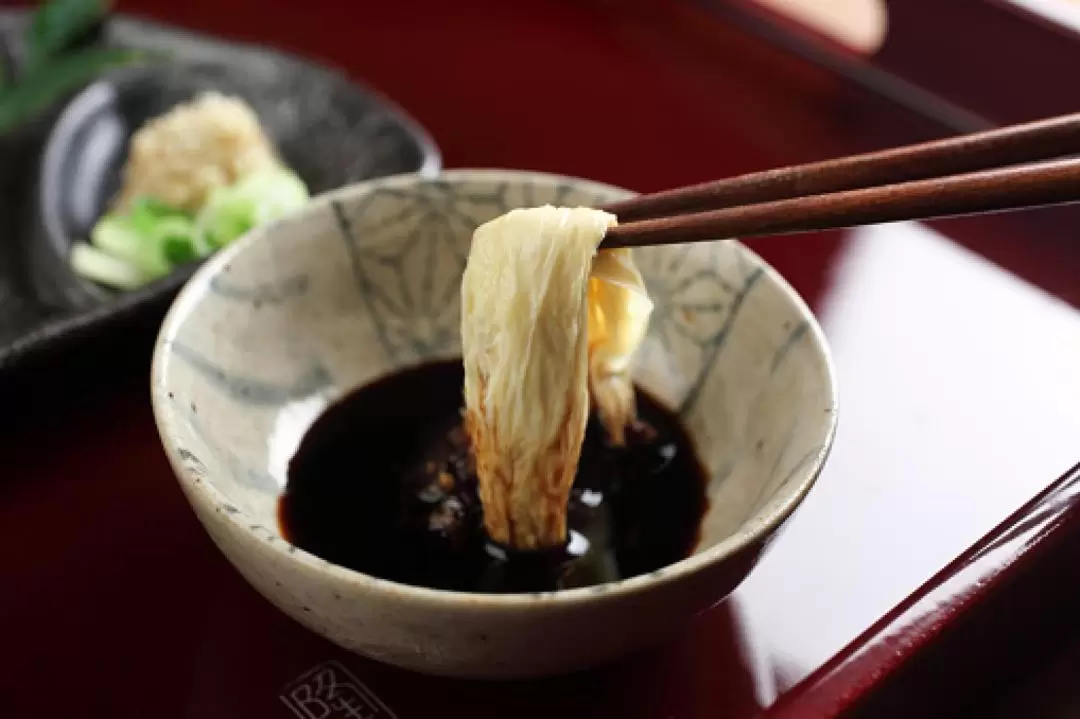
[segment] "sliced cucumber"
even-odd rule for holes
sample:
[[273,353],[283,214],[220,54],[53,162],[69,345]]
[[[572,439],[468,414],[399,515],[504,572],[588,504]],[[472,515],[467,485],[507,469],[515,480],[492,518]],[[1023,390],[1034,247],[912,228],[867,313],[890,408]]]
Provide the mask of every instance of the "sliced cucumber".
[[130,263],[100,250],[88,244],[80,242],[74,244],[71,251],[70,262],[75,273],[91,281],[123,291],[130,291],[145,285],[151,278]]
[[91,231],[91,244],[103,252],[125,261],[137,268],[143,274],[151,278],[161,277],[169,273],[171,269],[160,242],[156,242],[136,230],[130,220],[124,217],[104,216]]

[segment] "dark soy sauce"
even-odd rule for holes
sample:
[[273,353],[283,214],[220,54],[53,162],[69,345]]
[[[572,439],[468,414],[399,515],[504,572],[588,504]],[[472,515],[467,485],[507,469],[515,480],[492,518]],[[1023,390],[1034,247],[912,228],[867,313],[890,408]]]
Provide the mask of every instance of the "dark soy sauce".
[[429,588],[486,593],[533,592],[587,586],[652,572],[688,556],[697,544],[701,519],[707,507],[705,474],[677,417],[639,389],[637,396],[639,420],[628,434],[627,447],[611,448],[598,421],[590,419],[568,510],[569,539],[565,547],[535,552],[513,552],[492,543],[485,534],[472,461],[462,423],[463,368],[458,360],[423,365],[391,375],[360,389],[331,406],[309,429],[292,461],[279,511],[283,534],[290,542],[328,561],[384,579]]

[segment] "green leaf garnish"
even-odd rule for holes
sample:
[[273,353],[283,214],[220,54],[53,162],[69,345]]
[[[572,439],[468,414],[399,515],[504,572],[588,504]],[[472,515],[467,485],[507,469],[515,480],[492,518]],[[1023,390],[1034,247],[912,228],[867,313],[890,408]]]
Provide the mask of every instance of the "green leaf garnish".
[[146,54],[140,51],[125,49],[97,49],[93,48],[72,53],[41,65],[24,76],[16,86],[0,90],[0,132],[7,131],[32,115],[44,109],[64,95],[80,88],[106,70],[132,64],[144,58]]
[[[5,88],[9,85],[9,81],[13,81],[15,69],[13,60],[9,49],[5,46],[0,47],[0,95],[4,92]],[[0,45],[3,45],[2,40],[0,40]]]
[[44,63],[62,53],[68,46],[105,17],[111,8],[111,0],[48,0],[37,8],[26,30],[27,64],[27,71],[32,72]]

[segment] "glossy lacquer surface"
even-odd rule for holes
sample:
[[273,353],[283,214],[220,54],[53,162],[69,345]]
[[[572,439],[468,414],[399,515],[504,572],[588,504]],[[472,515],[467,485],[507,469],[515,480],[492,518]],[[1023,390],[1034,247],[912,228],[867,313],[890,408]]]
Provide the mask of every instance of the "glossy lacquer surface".
[[[1043,497],[1041,524],[1008,539],[992,539],[897,616],[874,628],[875,623],[1078,460],[1080,357],[1080,254],[1066,238],[1078,215],[1065,211],[925,225],[907,224],[752,243],[813,305],[833,346],[840,385],[840,428],[832,458],[811,495],[737,594],[663,647],[595,672],[537,683],[487,685],[428,679],[385,668],[343,653],[287,619],[246,586],[203,534],[171,475],[152,426],[144,373],[50,397],[9,410],[2,451],[0,629],[4,637],[0,695],[6,717],[232,717],[430,716],[446,707],[474,717],[750,717],[767,710],[788,716],[831,716],[981,590],[1002,566],[1043,545],[1033,541],[1065,517],[1076,496],[1068,483]],[[646,190],[940,135],[946,129],[676,3],[507,2],[284,3],[272,14],[254,0],[165,4],[144,0],[119,6],[204,30],[268,42],[343,66],[394,97],[434,133],[450,166],[508,166],[562,172]],[[877,639],[830,664],[829,659],[869,629]],[[567,117],[551,97],[602,111]]]

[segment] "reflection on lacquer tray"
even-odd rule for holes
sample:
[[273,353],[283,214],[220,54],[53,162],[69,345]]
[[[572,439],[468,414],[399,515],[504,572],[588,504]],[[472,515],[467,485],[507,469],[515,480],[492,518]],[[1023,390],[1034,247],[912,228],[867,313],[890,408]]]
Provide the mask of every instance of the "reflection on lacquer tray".
[[[238,707],[235,713],[190,716],[245,716],[260,690],[276,702],[275,689],[323,661],[340,660],[401,717],[423,715],[429,706],[428,687],[437,687],[460,706],[476,706],[477,718],[527,706],[538,715],[593,716],[617,704],[627,717],[665,716],[694,717],[721,702],[737,715],[750,715],[825,661],[1074,461],[1080,419],[1069,412],[1080,400],[1080,379],[1072,361],[1080,355],[1080,313],[920,224],[901,224],[859,230],[822,249],[841,252],[829,284],[803,289],[811,299],[834,348],[844,411],[833,459],[815,490],[755,571],[730,600],[701,618],[688,632],[665,647],[593,672],[547,682],[488,685],[423,678],[369,662],[341,651],[291,622],[239,582],[228,584],[226,597],[212,613],[198,662],[195,704]],[[569,698],[588,683],[590,700]],[[216,671],[226,658],[233,670]]]
[[[744,610],[738,601],[728,601],[703,615],[684,634],[665,645],[599,669],[551,679],[520,682],[468,682],[413,674],[348,653],[312,633],[273,608],[242,581],[223,583],[215,601],[208,602],[209,610],[190,667],[190,686],[183,691],[188,719],[238,719],[251,716],[288,717],[285,705],[303,719],[329,719],[350,716],[344,709],[348,699],[336,700],[356,687],[355,693],[365,695],[370,719],[384,719],[441,716],[466,716],[476,719],[527,719],[620,717],[626,719],[677,717],[681,719],[713,719],[718,705],[737,717],[757,716],[761,698],[776,691],[763,656],[751,656],[740,618]],[[336,690],[332,683],[351,685]]]
[[1080,31],[1080,4],[1075,0],[1002,0],[1005,2],[1057,24],[1071,31]]
[[750,634],[768,651],[787,685],[827,659],[1076,460],[1075,438],[1080,435],[1080,374],[1075,370],[1080,351],[1080,312],[922,225],[903,223],[853,231],[827,293],[815,304],[837,363],[842,414],[833,456],[816,489],[737,595],[745,605]]

